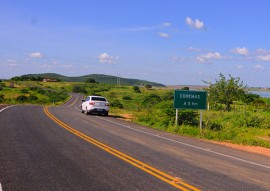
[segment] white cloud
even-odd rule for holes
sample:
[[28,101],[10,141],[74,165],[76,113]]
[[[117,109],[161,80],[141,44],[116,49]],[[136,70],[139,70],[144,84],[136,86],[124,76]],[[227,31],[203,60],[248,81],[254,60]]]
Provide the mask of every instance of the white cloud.
[[199,48],[193,47],[189,47],[188,50],[194,52],[200,52],[202,50]]
[[52,67],[53,66],[46,64],[42,64],[44,65],[40,65],[40,68],[44,68],[51,69]]
[[182,62],[186,59],[185,58],[180,56],[173,56],[172,55],[171,60],[173,63]]
[[234,48],[232,51],[233,53],[243,55],[248,55],[249,53],[248,49],[245,47],[241,48],[237,47],[239,48]]
[[165,22],[161,25],[164,27],[171,27],[173,25],[169,22]]
[[66,68],[73,68],[73,65],[71,64],[61,64],[63,65],[59,65],[59,67]]
[[116,62],[117,59],[118,61],[118,57],[117,56],[115,57],[110,55],[106,53],[103,53],[99,55],[98,58],[100,63],[105,63],[112,64]]
[[32,58],[42,58],[44,56],[40,53],[38,52],[34,52],[36,53],[32,53],[28,55]]
[[258,64],[253,67],[253,68],[257,70],[263,70],[265,68],[261,65]]
[[270,61],[270,54],[266,55],[261,55],[257,57],[259,60],[266,61]]
[[204,23],[198,19],[193,20],[189,17],[186,17],[186,23],[189,27],[197,29],[202,29],[204,27]]
[[237,65],[236,68],[238,69],[242,69],[244,67],[241,65]]
[[169,34],[163,32],[159,32],[159,34],[158,35],[163,38],[169,38],[170,37]]
[[258,60],[265,61],[270,61],[270,50],[262,49],[261,48],[257,50],[257,56],[258,54],[257,58]]
[[8,67],[17,67],[18,66],[16,60],[10,59],[9,58],[6,62],[5,66]]
[[261,55],[268,54],[270,54],[270,50],[266,50],[266,49],[259,48],[258,50],[257,48],[257,52]]
[[201,55],[196,58],[198,62],[203,63],[209,62],[209,60],[216,59],[222,59],[222,55],[220,53],[216,52],[209,52],[209,53]]

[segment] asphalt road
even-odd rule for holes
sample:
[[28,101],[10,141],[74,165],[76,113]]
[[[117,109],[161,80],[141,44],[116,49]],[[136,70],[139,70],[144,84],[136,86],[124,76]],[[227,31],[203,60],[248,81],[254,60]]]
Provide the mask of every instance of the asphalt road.
[[[148,165],[164,174],[175,178],[176,184],[185,184],[193,186],[191,190],[237,191],[270,190],[270,158],[264,156],[241,151],[195,139],[170,134],[144,127],[112,117],[106,117],[82,114],[78,106],[82,98],[80,95],[76,95],[63,106],[48,108],[48,112],[58,120],[58,124],[45,114],[43,106],[16,106],[8,108],[0,113],[0,191],[33,190],[178,190],[178,188],[151,173],[146,171]],[[106,148],[102,148],[88,141],[85,137],[106,145]],[[128,161],[125,154],[144,165],[135,165]],[[65,127],[72,128],[75,133],[68,131]],[[116,154],[115,148],[120,154]]]

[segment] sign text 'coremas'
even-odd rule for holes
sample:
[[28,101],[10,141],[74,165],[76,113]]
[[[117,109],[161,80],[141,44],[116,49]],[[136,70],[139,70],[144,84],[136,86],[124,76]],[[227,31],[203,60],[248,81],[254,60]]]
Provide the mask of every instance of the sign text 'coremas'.
[[205,110],[206,108],[206,92],[204,91],[195,91],[179,90],[175,90],[174,97],[174,108],[177,109],[194,109]]

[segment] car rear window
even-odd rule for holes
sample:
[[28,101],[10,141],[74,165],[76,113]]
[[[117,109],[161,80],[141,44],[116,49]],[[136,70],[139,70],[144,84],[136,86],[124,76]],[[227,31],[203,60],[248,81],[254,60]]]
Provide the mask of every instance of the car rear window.
[[94,101],[102,101],[106,102],[106,99],[101,97],[92,97],[91,100]]

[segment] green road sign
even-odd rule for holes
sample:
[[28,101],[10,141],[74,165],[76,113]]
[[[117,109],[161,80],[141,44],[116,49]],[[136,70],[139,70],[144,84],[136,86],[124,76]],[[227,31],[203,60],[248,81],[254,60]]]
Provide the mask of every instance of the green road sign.
[[174,108],[177,109],[194,109],[205,110],[206,108],[206,92],[202,91],[195,91],[179,90],[175,90],[174,97]]

